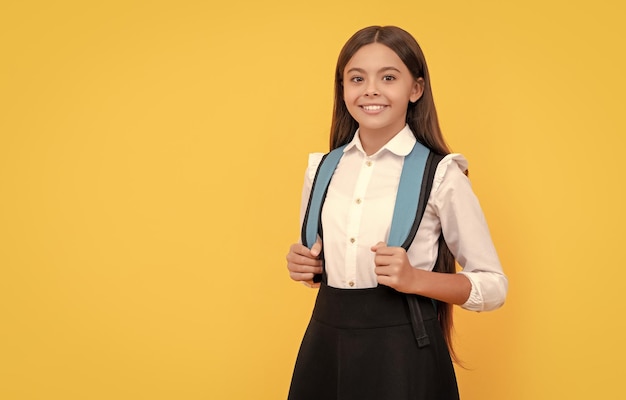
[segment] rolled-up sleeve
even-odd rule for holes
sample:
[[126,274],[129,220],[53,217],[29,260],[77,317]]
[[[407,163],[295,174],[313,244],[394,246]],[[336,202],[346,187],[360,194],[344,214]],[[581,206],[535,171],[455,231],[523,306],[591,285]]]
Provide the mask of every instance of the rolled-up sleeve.
[[478,200],[473,191],[469,180],[464,172],[468,164],[462,156],[453,154],[448,156],[441,161],[433,185],[434,205],[440,220],[443,235],[450,250],[463,270],[458,273],[465,275],[471,283],[471,292],[469,298],[461,307],[473,311],[487,311],[496,309],[502,306],[505,300],[508,289],[508,280],[504,273],[489,231],[488,226]]

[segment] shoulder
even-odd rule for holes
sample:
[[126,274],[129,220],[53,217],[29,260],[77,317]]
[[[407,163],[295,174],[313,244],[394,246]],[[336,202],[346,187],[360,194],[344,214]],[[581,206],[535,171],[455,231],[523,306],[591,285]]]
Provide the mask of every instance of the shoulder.
[[465,173],[468,168],[468,161],[464,156],[458,153],[452,153],[445,156],[439,163],[435,172],[433,183],[433,191],[437,191],[444,182],[450,183],[462,181],[463,182],[469,182],[469,181]]
[[306,171],[306,178],[312,182],[315,177],[315,175],[318,167],[321,161],[325,154],[326,153],[310,153],[308,156],[308,163]]

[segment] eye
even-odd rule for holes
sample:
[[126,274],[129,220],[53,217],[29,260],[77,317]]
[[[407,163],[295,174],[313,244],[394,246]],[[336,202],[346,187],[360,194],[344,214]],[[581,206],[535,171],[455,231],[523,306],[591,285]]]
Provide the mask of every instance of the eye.
[[383,81],[392,81],[396,79],[396,77],[392,75],[386,75],[382,77]]
[[355,76],[351,78],[350,77],[350,81],[356,83],[362,82],[364,79],[360,76]]

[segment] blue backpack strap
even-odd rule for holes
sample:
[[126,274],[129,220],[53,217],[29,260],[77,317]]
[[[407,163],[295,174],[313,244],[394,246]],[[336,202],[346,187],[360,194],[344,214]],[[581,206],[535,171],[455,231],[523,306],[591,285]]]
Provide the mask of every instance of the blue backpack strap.
[[418,200],[420,196],[425,169],[430,150],[419,142],[416,142],[412,150],[404,159],[404,163],[400,178],[390,231],[387,243],[390,246],[401,246],[407,249],[414,237],[421,218],[417,219],[419,206]]
[[[397,194],[388,241],[388,246],[401,246],[407,251],[414,238],[422,218],[431,189],[435,171],[439,162],[443,156],[436,155],[417,141],[411,152],[405,157]],[[320,162],[312,187],[307,208],[302,227],[301,238],[304,245],[310,248],[316,241],[320,230],[321,218],[321,211],[332,176],[343,154],[344,145],[325,155]],[[429,345],[429,339],[426,331],[417,295],[406,295],[409,308],[412,327],[419,348]],[[318,282],[321,277],[317,275],[314,280]]]
[[313,182],[306,213],[302,225],[301,238],[302,242],[306,247],[311,248],[316,241],[320,226],[322,205],[325,199],[329,184],[333,174],[340,160],[343,155],[344,145],[324,155],[319,165]]
[[[425,167],[423,171],[423,177],[421,181],[421,187],[414,221],[408,236],[402,246],[407,251],[414,238],[422,218],[425,211],[426,205],[431,192],[435,173],[439,163],[444,156],[430,152],[426,161]],[[419,303],[419,296],[411,294],[406,294],[406,298],[409,307],[412,329],[419,348],[427,346],[430,342],[425,326]],[[436,313],[437,307],[435,300],[432,301]]]

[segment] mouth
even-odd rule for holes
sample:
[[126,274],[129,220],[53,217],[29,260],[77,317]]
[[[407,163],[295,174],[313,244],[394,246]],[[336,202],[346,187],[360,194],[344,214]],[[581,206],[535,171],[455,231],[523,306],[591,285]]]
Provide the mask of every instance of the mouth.
[[362,105],[360,106],[364,111],[369,112],[377,112],[382,110],[388,106],[384,105]]

